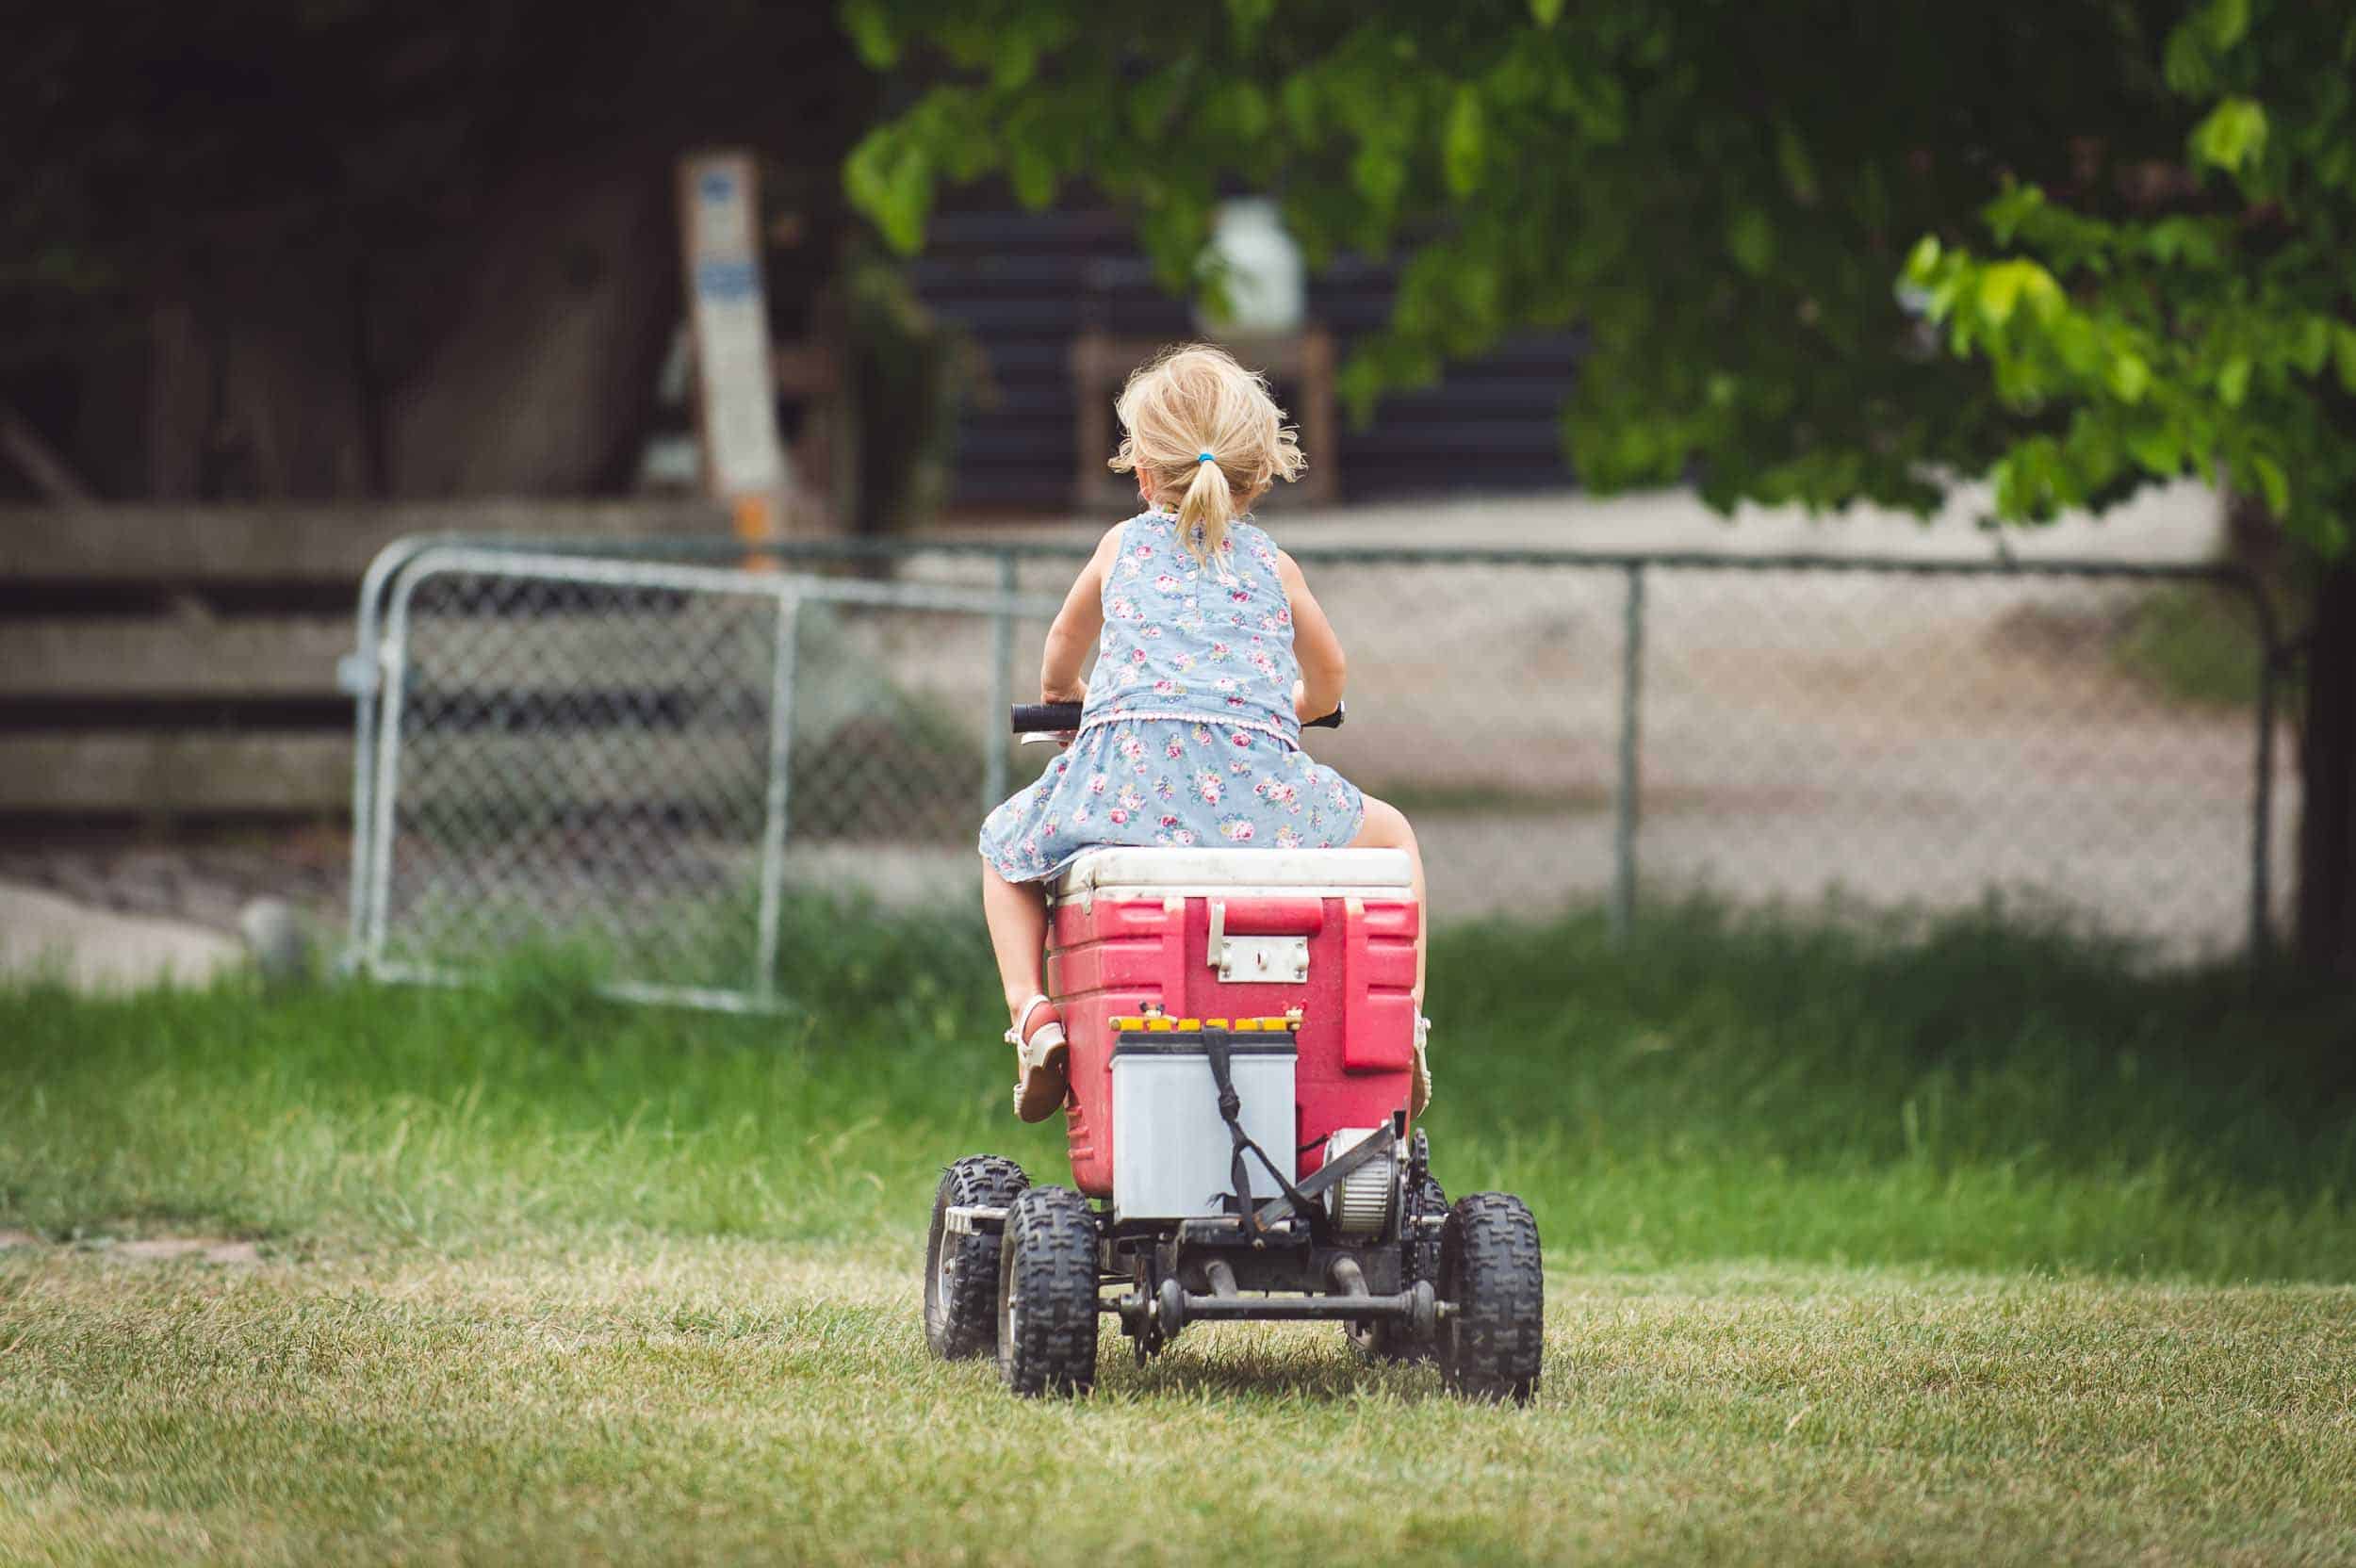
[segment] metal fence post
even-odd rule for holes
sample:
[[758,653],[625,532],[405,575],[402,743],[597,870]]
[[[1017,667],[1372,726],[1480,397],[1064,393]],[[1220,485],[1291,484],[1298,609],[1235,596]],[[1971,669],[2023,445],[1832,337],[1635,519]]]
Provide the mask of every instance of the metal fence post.
[[[985,713],[984,767],[982,812],[988,813],[1007,796],[1009,777],[1006,735],[1009,710],[1013,703],[1014,621],[1012,612],[1003,604],[991,615],[993,640],[990,671],[990,706]],[[1019,589],[1018,560],[1012,549],[1002,549],[998,557],[998,590],[1002,601],[1010,600]]]
[[751,989],[758,1004],[766,1005],[775,1001],[790,790],[796,656],[798,598],[791,590],[778,594],[777,637],[772,672],[769,752],[761,858],[756,965]]
[[2253,984],[2261,982],[2270,966],[2272,929],[2272,805],[2274,787],[2274,731],[2276,727],[2277,676],[2284,657],[2275,627],[2271,602],[2261,588],[2252,585],[2249,591],[2261,651],[2256,699],[2252,834],[2248,961]]
[[1623,944],[1631,934],[1635,911],[1639,815],[1641,678],[1644,615],[1644,567],[1638,563],[1627,565],[1617,780],[1614,792],[1614,879],[1609,913],[1611,939]]

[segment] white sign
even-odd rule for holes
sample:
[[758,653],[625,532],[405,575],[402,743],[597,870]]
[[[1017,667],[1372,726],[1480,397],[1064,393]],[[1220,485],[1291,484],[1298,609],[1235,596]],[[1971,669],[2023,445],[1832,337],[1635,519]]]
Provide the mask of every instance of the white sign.
[[749,155],[715,154],[683,158],[680,169],[682,222],[707,482],[713,493],[726,498],[771,494],[785,482],[785,464],[776,421],[769,333],[761,271],[754,171]]

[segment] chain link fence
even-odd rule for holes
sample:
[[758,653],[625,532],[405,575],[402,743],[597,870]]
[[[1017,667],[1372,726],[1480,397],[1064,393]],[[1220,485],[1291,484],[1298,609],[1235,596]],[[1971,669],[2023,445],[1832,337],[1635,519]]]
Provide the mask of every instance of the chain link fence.
[[[1350,653],[1350,725],[1309,743],[1321,758],[1409,812],[1425,844],[1435,917],[1533,917],[1601,901],[1625,926],[1646,901],[1706,892],[1736,901],[1954,909],[1998,892],[2080,913],[2170,959],[2217,956],[2266,939],[2294,804],[2278,799],[2266,603],[2232,572],[2177,565],[1304,548],[1296,552]],[[1033,696],[1041,635],[1085,551],[1063,546],[799,546],[747,571],[740,543],[668,544],[665,560],[583,559],[528,545],[396,546],[364,588],[359,689],[363,776],[355,799],[354,951],[379,973],[424,974],[531,935],[584,933],[613,953],[617,989],[738,1005],[777,996],[778,901],[803,885],[918,906],[971,898],[977,818],[1053,755],[1006,743],[1006,704]]]
[[963,677],[984,665],[1001,638],[993,621],[1054,606],[913,585],[475,547],[424,548],[386,580],[382,617],[366,616],[375,652],[346,669],[362,694],[352,936],[360,965],[386,979],[456,980],[492,955],[537,941],[589,949],[613,991],[628,997],[739,1009],[772,1005],[793,963],[784,934],[788,892],[800,884],[924,897],[939,879],[938,847],[969,837],[988,766]]

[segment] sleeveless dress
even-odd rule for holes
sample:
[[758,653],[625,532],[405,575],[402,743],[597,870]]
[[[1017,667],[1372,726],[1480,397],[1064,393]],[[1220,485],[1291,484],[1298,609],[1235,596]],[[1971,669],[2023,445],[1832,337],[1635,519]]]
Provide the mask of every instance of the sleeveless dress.
[[1103,592],[1104,623],[1078,735],[1034,783],[991,810],[980,830],[979,852],[1004,877],[1014,882],[1045,880],[1088,849],[1105,846],[1340,847],[1356,837],[1365,811],[1359,789],[1303,752],[1291,694],[1300,673],[1275,547],[1264,531],[1239,518],[1207,569],[1182,547],[1174,515],[1150,511],[1123,524]]

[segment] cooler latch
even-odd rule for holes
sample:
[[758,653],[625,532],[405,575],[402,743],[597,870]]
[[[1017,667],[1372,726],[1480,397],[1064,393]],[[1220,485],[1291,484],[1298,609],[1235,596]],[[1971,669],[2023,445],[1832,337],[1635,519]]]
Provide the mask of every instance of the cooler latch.
[[1222,983],[1301,984],[1307,979],[1309,969],[1309,940],[1306,936],[1276,937],[1228,937],[1225,932],[1225,902],[1215,899],[1208,902],[1208,935],[1205,958]]

